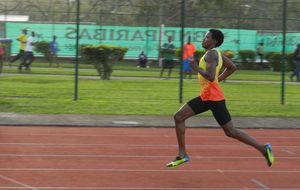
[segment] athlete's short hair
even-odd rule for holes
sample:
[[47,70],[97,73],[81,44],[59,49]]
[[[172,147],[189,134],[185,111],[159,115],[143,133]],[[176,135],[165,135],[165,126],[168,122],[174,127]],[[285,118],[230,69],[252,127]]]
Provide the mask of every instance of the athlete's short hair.
[[221,46],[224,40],[224,35],[220,30],[216,29],[210,29],[209,32],[211,33],[212,37],[212,39],[215,39],[217,41],[216,46],[217,47]]

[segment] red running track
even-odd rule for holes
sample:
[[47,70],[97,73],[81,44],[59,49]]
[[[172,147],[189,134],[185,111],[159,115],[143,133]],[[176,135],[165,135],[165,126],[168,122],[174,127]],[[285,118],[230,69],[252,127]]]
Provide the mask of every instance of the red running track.
[[300,130],[295,129],[283,130],[270,129],[266,130],[251,129],[245,130],[263,143],[271,142],[276,156],[276,162],[273,168],[268,167],[265,160],[257,150],[225,136],[221,129],[188,128],[186,132],[187,148],[191,161],[174,169],[165,168],[166,163],[174,159],[177,153],[177,144],[174,128],[124,128],[62,127],[25,127],[1,126],[0,131],[0,189],[11,190],[27,189],[32,190],[104,190],[186,190],[253,190],[300,190]]

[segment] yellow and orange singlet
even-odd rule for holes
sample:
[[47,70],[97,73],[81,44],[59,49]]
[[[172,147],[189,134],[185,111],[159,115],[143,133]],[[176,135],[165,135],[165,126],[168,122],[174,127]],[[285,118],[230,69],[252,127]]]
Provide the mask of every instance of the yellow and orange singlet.
[[27,36],[25,34],[21,34],[17,39],[19,40],[19,48],[20,50],[24,50],[25,52],[26,46]]
[[[224,95],[218,81],[218,77],[223,64],[222,54],[221,53],[218,49],[215,48],[211,50],[213,50],[217,51],[218,55],[218,64],[216,68],[216,72],[214,80],[212,82],[206,79],[200,74],[198,72],[198,80],[200,84],[200,96],[203,101],[220,101],[225,99]],[[200,59],[199,63],[199,67],[205,71],[207,70],[206,65],[205,58],[204,60],[205,55]]]

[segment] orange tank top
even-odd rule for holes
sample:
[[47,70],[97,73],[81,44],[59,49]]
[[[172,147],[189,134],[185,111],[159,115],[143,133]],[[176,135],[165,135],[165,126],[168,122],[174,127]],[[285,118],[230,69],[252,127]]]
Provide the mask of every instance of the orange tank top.
[[[217,51],[218,55],[218,64],[216,68],[216,72],[214,81],[212,82],[206,79],[200,74],[198,72],[198,80],[200,84],[200,96],[203,101],[220,101],[225,99],[224,95],[218,81],[218,77],[223,64],[223,61],[221,53],[218,49],[215,48],[211,50],[213,50]],[[205,55],[203,55],[199,62],[199,67],[205,71],[206,71],[206,65],[205,58],[204,60]]]
[[185,60],[189,58],[189,57],[193,57],[194,55],[195,50],[195,46],[191,43],[189,44],[185,44],[183,48],[183,60]]

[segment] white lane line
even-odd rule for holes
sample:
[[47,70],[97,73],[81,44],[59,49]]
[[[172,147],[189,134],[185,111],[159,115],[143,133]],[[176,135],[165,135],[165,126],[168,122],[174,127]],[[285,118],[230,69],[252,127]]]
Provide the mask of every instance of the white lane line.
[[[261,188],[240,188],[236,187],[224,188],[201,187],[190,188],[180,187],[175,188],[161,187],[152,187],[154,188],[148,187],[150,188],[144,187],[36,187],[40,190],[261,190]],[[0,189],[25,189],[22,187],[0,187]],[[299,188],[284,188],[284,190],[299,190]],[[283,190],[283,188],[270,188],[267,190]]]
[[[60,146],[58,147],[67,146],[77,146],[81,147],[92,146],[110,146],[129,147],[167,147],[165,148],[173,147],[177,147],[177,145],[175,144],[159,144],[155,145],[151,144],[113,144],[103,143],[87,144],[89,143],[83,144],[63,143],[24,143],[6,142],[2,142],[1,144],[0,142],[0,146],[3,145],[7,146],[11,145],[28,146]],[[188,147],[238,147],[236,148],[246,147],[242,144],[217,144],[200,144],[202,145],[197,144],[195,145],[188,145]],[[284,145],[276,146],[278,145],[272,145],[272,147],[281,148],[299,148],[300,146],[294,145],[290,146]]]
[[[158,155],[117,155],[97,154],[50,154],[0,154],[0,157],[73,157],[98,158],[146,158],[172,158],[175,156],[173,155],[160,156]],[[248,159],[266,159],[262,157],[236,156],[193,156],[193,158],[200,159]],[[276,159],[287,159],[296,160],[300,159],[300,157],[280,157],[276,156]]]
[[[176,138],[176,136],[175,135],[163,134],[157,134],[149,135],[145,134],[139,135],[135,135],[113,134],[105,134],[107,135],[99,134],[67,134],[41,133],[30,134],[18,133],[1,133],[2,135],[15,136],[19,135],[22,136],[42,136],[69,137],[147,137],[152,138],[156,137],[158,138],[163,137],[172,138]],[[229,138],[224,135],[189,135],[189,138],[222,138],[227,139]],[[262,139],[300,139],[300,137],[276,136],[269,136],[271,137],[261,136],[257,135],[256,137]]]
[[144,123],[133,121],[113,121],[110,123],[120,125],[126,125],[124,126],[129,125],[134,125],[139,126],[137,125],[141,125]]
[[[50,171],[77,172],[170,172],[175,173],[179,172],[194,173],[220,173],[220,171],[216,169],[214,170],[180,170],[160,169],[126,169],[98,168],[92,168],[88,169],[84,168],[0,168],[0,171],[40,171],[38,172],[45,171]],[[223,173],[300,173],[300,170],[222,170]]]
[[33,187],[21,182],[5,176],[1,175],[0,174],[0,178],[5,180],[8,181],[9,181],[15,184],[16,184],[21,186],[23,186],[18,188],[22,188],[25,189],[23,188],[34,190],[38,190],[38,188]]
[[219,169],[216,170],[220,173],[224,173],[223,170]]
[[285,152],[291,155],[295,155],[295,152],[291,151],[286,148],[285,148],[280,151]]
[[262,189],[269,189],[269,187],[268,186],[264,184],[260,181],[254,178],[250,180],[257,185]]

